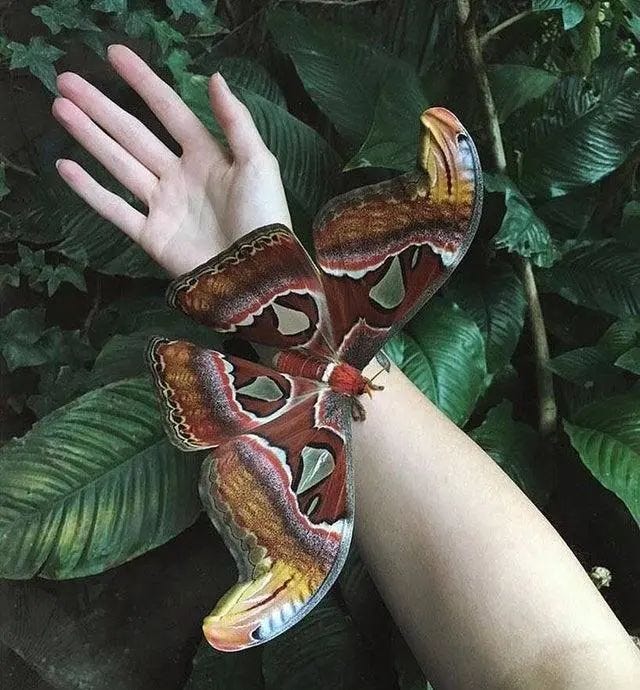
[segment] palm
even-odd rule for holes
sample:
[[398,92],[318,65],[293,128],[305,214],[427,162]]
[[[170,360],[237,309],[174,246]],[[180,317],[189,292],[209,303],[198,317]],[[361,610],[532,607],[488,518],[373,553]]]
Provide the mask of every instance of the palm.
[[110,60],[118,72],[143,98],[183,149],[182,156],[176,156],[142,124],[77,75],[62,74],[57,84],[64,98],[55,100],[53,112],[62,125],[123,184],[148,207],[148,214],[144,215],[97,183],[73,161],[59,161],[58,169],[68,184],[98,212],[130,236],[161,265],[174,275],[187,271],[224,249],[228,244],[253,228],[273,222],[291,224],[277,163],[263,143],[247,110],[230,92],[220,77],[212,79],[210,90],[212,108],[232,148],[229,154],[222,148],[173,91],[137,56],[121,45],[110,49]]

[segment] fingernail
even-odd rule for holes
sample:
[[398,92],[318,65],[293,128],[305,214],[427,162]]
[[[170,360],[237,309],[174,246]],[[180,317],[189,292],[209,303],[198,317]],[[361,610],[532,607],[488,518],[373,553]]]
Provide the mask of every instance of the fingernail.
[[55,166],[58,171],[59,171],[61,163],[62,163],[63,159],[57,159],[55,162]]
[[223,88],[229,93],[230,93],[230,89],[223,75],[218,71],[216,74]]

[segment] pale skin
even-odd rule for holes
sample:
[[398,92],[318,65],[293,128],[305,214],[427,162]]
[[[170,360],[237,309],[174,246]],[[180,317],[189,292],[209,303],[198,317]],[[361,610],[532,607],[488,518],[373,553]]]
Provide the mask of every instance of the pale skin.
[[[542,515],[481,448],[437,410],[398,369],[384,376],[385,391],[366,401],[367,420],[354,426],[354,445],[357,503],[356,533],[363,556],[392,615],[435,688],[631,689],[640,687],[640,653],[563,540]],[[247,109],[229,90],[219,73],[210,78],[210,105],[230,144],[228,152],[215,140],[170,87],[126,46],[111,46],[108,59],[116,71],[142,97],[183,151],[178,157],[145,127],[78,75],[66,72],[57,79],[60,96],[53,104],[53,114],[69,133],[148,208],[142,213],[92,179],[78,164],[70,160],[57,161],[58,173],[81,198],[137,243],[172,275],[183,274],[223,250],[243,234],[268,223],[291,224],[277,162],[263,142]],[[374,364],[364,371],[371,376],[380,368]]]

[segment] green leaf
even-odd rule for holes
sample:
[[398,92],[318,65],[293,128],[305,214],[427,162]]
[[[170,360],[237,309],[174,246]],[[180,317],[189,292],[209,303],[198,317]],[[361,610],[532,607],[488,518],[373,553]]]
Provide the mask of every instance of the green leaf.
[[552,265],[557,255],[549,230],[543,220],[539,218],[527,200],[521,193],[513,182],[504,176],[494,175],[485,173],[484,177],[488,192],[505,191],[505,204],[506,208],[502,223],[497,233],[493,238],[493,244],[499,249],[503,249],[529,259],[536,265],[548,267]]
[[238,57],[229,57],[221,59],[218,69],[229,83],[257,94],[286,110],[286,100],[278,83],[261,64],[251,59]]
[[570,350],[550,360],[548,367],[560,377],[588,389],[594,389],[597,394],[616,392],[624,382],[618,367],[633,370],[635,353],[640,345],[640,317],[632,317],[613,323],[601,337],[595,345]]
[[4,164],[0,164],[0,200],[7,196],[10,192],[10,188],[8,186],[6,180],[6,169]]
[[329,688],[349,688],[368,687],[362,678],[366,668],[362,659],[356,633],[348,618],[343,614],[332,597],[328,596],[295,626],[263,647],[263,672],[266,690],[325,690]]
[[45,42],[40,36],[31,38],[28,45],[15,42],[9,43],[7,47],[11,52],[11,58],[9,69],[27,68],[36,77],[53,93],[57,95],[56,80],[56,72],[52,64],[65,54],[62,50]]
[[157,20],[153,12],[147,9],[143,9],[127,13],[124,25],[124,29],[127,34],[135,38],[146,37],[153,38],[160,48],[161,52],[165,55],[174,45],[186,42],[184,36],[170,25],[167,21],[161,20]]
[[71,265],[60,264],[54,268],[53,273],[47,283],[48,295],[51,296],[55,293],[61,284],[65,283],[69,283],[73,285],[79,290],[87,292],[86,283],[82,271]]
[[356,154],[345,166],[345,170],[368,166],[376,166],[405,171],[415,168],[418,147],[419,117],[428,106],[428,101],[416,72],[406,65],[390,67],[379,92],[371,126],[364,142]]
[[640,347],[634,347],[624,353],[615,361],[615,365],[631,372],[637,375],[640,375]]
[[17,266],[8,264],[0,265],[0,289],[6,284],[15,287],[19,287],[20,281],[20,272]]
[[496,263],[487,267],[481,274],[472,276],[467,271],[457,274],[447,289],[447,295],[457,303],[471,316],[478,326],[485,340],[486,355],[488,372],[493,374],[505,367],[513,355],[522,331],[526,307],[526,301],[521,281],[511,266],[505,263]]
[[556,293],[573,303],[593,309],[601,310],[620,317],[640,315],[640,252],[632,250],[612,241],[604,241],[577,248],[568,252],[550,269],[539,272],[539,283],[543,290]]
[[0,487],[0,576],[8,578],[30,578],[37,574],[58,579],[84,576],[101,572],[131,559],[167,541],[194,522],[200,511],[197,484],[201,456],[178,453],[165,437],[151,384],[143,379],[118,382],[89,393],[38,422],[28,434],[5,445],[0,452],[3,481]]
[[175,19],[179,19],[182,14],[185,13],[201,18],[205,16],[207,12],[207,8],[201,0],[165,0],[168,7],[172,12]]
[[606,385],[616,374],[612,358],[600,348],[596,346],[588,346],[568,351],[551,359],[548,363],[548,368],[562,378],[585,388],[601,385]]
[[[282,178],[286,189],[291,198],[310,215],[314,214],[320,206],[330,195],[330,180],[337,170],[338,160],[332,149],[314,130],[290,114],[282,107],[262,96],[229,81],[230,88],[248,108],[267,146],[279,160]],[[178,89],[182,97],[192,110],[218,139],[223,135],[211,112],[207,91],[208,77],[183,71],[183,62],[177,60],[168,62],[178,82]]]
[[583,19],[585,15],[585,9],[578,0],[533,0],[532,7],[533,11],[561,10],[562,14],[564,29],[567,30],[571,29],[578,25]]
[[535,457],[538,444],[538,433],[527,424],[513,420],[512,404],[505,400],[490,410],[482,424],[470,432],[471,436],[536,504],[543,505],[548,500],[550,488],[545,480],[545,474],[540,466],[540,458]]
[[396,673],[399,690],[434,690],[425,677],[416,659],[405,641],[398,632],[394,638],[393,643],[394,665]]
[[89,19],[87,17],[83,8],[79,6],[78,0],[52,0],[52,5],[38,5],[31,10],[32,14],[40,18],[45,25],[49,28],[52,34],[57,34],[61,32],[63,28],[72,29],[79,29],[93,31],[100,31],[100,28]]
[[279,49],[290,56],[307,93],[333,123],[341,135],[350,143],[359,144],[367,135],[372,119],[380,85],[392,58],[371,46],[370,38],[366,39],[345,28],[317,20],[312,21],[295,10],[278,8],[270,12],[268,18],[268,27]]
[[261,661],[261,648],[253,648],[232,654],[220,652],[212,648],[206,641],[201,641],[193,660],[193,670],[183,690],[261,690],[265,687],[262,680]]
[[621,224],[619,228],[614,230],[614,234],[617,240],[635,249],[640,249],[640,201],[632,200],[625,204]]
[[128,8],[128,0],[94,0],[91,6],[92,9],[105,13],[122,14],[126,12]]
[[501,65],[488,65],[488,75],[500,123],[505,122],[513,112],[532,100],[542,97],[557,80],[557,76],[546,71],[526,65],[514,64],[505,64]]
[[435,299],[413,319],[404,330],[393,337],[385,347],[385,351],[422,392],[458,425],[463,425],[468,419],[479,397],[486,387],[487,375],[483,337],[476,323],[456,305]]
[[36,309],[16,309],[0,320],[0,349],[10,372],[20,367],[36,366],[48,363],[56,363],[85,362],[92,358],[92,350],[79,336],[78,331],[62,331],[59,327],[55,326],[45,330],[45,319],[44,308]]
[[564,426],[574,447],[583,462],[597,479],[608,489],[614,492],[627,506],[635,519],[640,525],[640,393],[635,391],[622,395],[597,401],[580,410],[571,422],[565,421]]
[[594,84],[573,76],[567,77],[559,83],[554,98],[549,101],[549,109],[537,125],[538,135],[528,142],[522,151],[521,164],[521,187],[525,194],[546,197],[560,196],[576,188],[595,183],[613,171],[626,160],[630,152],[640,139],[640,75],[634,69],[601,71]]

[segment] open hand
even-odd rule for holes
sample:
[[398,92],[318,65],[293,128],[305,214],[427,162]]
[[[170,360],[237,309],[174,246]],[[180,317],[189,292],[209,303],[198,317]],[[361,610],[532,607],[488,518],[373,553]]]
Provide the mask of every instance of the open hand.
[[63,73],[58,78],[59,97],[53,102],[53,114],[69,133],[121,183],[147,206],[146,216],[120,197],[101,186],[76,162],[64,159],[57,161],[58,172],[74,191],[102,216],[128,235],[173,276],[193,268],[224,249],[237,238],[259,226],[277,222],[292,226],[276,159],[265,146],[248,110],[230,91],[221,74],[215,73],[209,83],[210,105],[229,143],[230,151],[226,151],[213,137],[172,88],[157,76],[145,62],[124,45],[109,47],[108,59],[117,72],[142,98],[182,149],[182,155],[178,157],[137,119],[125,111],[76,73]]

